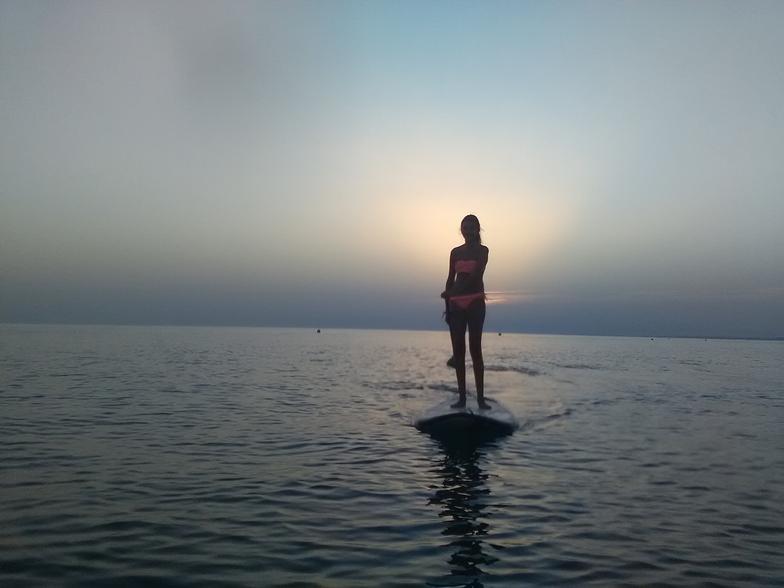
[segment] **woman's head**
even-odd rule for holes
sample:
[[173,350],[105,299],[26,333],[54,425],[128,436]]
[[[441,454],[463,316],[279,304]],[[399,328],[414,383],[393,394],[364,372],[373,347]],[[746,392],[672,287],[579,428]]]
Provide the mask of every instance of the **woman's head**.
[[467,241],[475,241],[481,244],[481,227],[478,219],[474,214],[466,215],[461,222],[461,233],[466,240]]

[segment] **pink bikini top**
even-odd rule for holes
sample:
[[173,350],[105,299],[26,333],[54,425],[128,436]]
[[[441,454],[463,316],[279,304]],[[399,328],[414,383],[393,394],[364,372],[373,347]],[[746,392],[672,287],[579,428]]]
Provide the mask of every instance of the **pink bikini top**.
[[470,274],[474,271],[476,264],[476,260],[459,260],[455,262],[455,269],[456,273],[466,273]]

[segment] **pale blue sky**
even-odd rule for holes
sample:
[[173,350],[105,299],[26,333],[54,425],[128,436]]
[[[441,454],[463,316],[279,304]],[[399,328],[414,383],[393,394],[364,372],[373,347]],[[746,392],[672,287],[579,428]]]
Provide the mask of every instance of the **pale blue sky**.
[[784,1],[319,2],[1,1],[0,9],[0,321],[283,325],[318,327],[439,328],[449,249],[460,243],[458,228],[463,214],[478,214],[490,252],[488,330],[604,334],[784,337],[784,66]]

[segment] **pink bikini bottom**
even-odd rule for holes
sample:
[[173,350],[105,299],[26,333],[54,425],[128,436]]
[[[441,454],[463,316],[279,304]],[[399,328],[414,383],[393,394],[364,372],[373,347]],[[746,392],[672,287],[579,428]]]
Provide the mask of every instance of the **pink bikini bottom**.
[[485,299],[485,292],[478,292],[476,293],[463,295],[453,296],[449,298],[449,302],[454,302],[458,306],[463,309],[467,309],[470,304],[475,300],[480,299]]

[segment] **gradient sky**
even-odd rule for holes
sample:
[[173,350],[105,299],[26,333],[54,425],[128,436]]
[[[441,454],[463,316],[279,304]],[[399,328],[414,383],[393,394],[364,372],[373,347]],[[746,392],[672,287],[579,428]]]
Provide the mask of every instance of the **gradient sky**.
[[0,321],[443,329],[441,299],[450,248],[461,243],[458,224],[467,212],[478,215],[491,256],[484,282],[491,296],[486,329],[496,331],[671,336],[784,337],[784,1],[451,1],[123,2],[0,0]]

